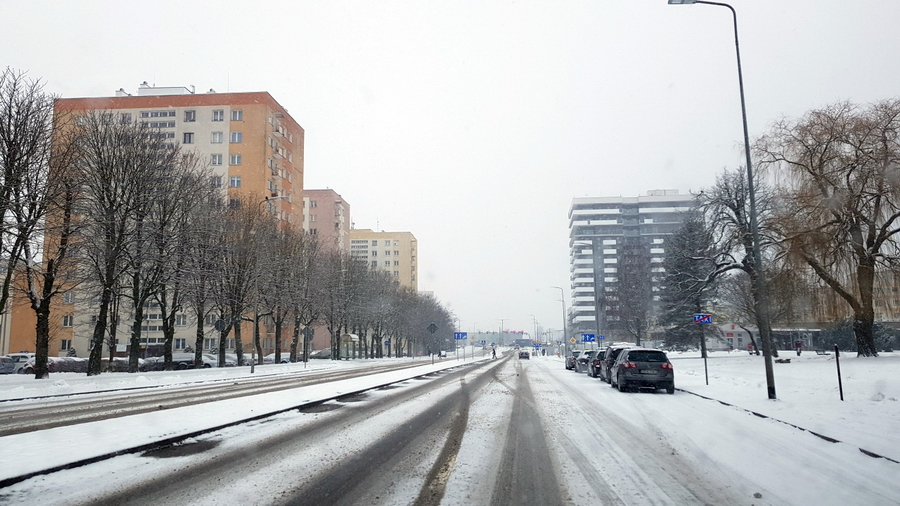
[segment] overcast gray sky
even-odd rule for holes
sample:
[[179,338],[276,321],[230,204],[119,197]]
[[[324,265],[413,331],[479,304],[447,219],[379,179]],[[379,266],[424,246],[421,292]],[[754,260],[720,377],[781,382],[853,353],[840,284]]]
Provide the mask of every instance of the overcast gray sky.
[[[684,192],[709,186],[719,171],[741,165],[742,133],[731,15],[726,8],[705,5],[669,6],[665,0],[519,1],[284,1],[5,1],[0,18],[0,62],[45,80],[47,91],[66,97],[109,96],[120,86],[133,93],[143,80],[161,86],[195,85],[198,91],[269,91],[306,130],[305,188],[333,188],[349,202],[355,227],[411,232],[420,240],[419,289],[431,291],[459,316],[463,330],[508,328],[532,331],[532,314],[545,328],[562,328],[558,285],[569,291],[567,211],[573,196],[639,195],[656,188],[676,188]],[[758,136],[775,120],[843,99],[863,103],[900,96],[900,1],[889,0],[733,0],[738,14],[750,133]]]

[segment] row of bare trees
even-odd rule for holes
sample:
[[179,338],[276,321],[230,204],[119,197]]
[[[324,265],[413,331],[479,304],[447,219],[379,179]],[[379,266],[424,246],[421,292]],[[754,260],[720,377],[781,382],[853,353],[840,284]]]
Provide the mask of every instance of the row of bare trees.
[[[672,314],[698,307],[698,300],[716,301],[732,320],[749,323],[756,320],[759,294],[753,289],[757,275],[764,278],[769,304],[769,321],[788,323],[803,321],[852,319],[858,353],[863,356],[878,356],[874,333],[877,306],[896,310],[900,252],[900,100],[886,100],[865,107],[846,102],[811,111],[798,120],[781,120],[755,142],[754,151],[761,174],[755,184],[765,273],[757,273],[753,265],[747,181],[743,170],[723,172],[714,186],[697,194],[697,207],[667,251],[665,305]],[[841,302],[827,305],[828,292]],[[673,317],[660,322],[673,324]]]
[[[109,351],[110,364],[119,339],[120,320],[128,324],[129,371],[137,371],[148,307],[160,314],[166,367],[171,368],[175,328],[189,316],[197,325],[194,346],[198,367],[208,332],[217,332],[219,363],[224,365],[227,340],[233,335],[239,360],[243,360],[242,322],[253,322],[252,345],[262,361],[259,325],[263,319],[273,324],[278,356],[290,330],[290,359],[297,360],[301,330],[322,321],[332,334],[332,347],[336,352],[341,334],[357,333],[362,355],[381,357],[382,341],[390,338],[394,354],[440,349],[442,341],[449,339],[451,314],[435,300],[399,286],[391,277],[330,248],[323,248],[310,236],[275,217],[273,202],[250,194],[226,196],[220,178],[198,156],[181,148],[163,133],[125,115],[104,111],[54,111],[54,97],[44,92],[42,84],[8,68],[0,74],[0,217],[0,243],[5,270],[0,289],[0,313],[8,309],[10,297],[20,289],[37,315],[35,377],[46,377],[50,343],[52,339],[51,304],[63,291],[77,290],[93,314],[87,374],[100,374],[104,349]],[[440,331],[432,334],[425,330],[433,321]],[[214,319],[215,329],[205,323]]]

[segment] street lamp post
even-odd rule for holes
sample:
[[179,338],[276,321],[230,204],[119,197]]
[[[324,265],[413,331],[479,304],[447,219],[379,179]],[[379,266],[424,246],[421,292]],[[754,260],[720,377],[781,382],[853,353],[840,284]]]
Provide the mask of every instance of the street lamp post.
[[768,308],[762,265],[755,192],[755,184],[750,153],[748,128],[744,92],[738,34],[737,18],[735,9],[730,4],[700,0],[668,0],[669,5],[704,4],[726,7],[732,12],[733,20],[741,107],[748,187],[748,193],[750,204],[750,224],[752,240],[752,249],[755,275],[755,288],[757,292],[757,321],[762,342],[767,384],[768,399],[776,399],[772,358],[772,351],[771,328],[769,321]]
[[566,316],[567,312],[564,297],[564,293],[563,288],[556,286],[550,286],[553,288],[559,289],[561,293],[560,301],[562,304],[562,311],[563,322],[562,320],[563,328],[562,326],[563,332],[563,340],[564,346],[568,347],[567,340],[567,332],[566,328],[567,328]]

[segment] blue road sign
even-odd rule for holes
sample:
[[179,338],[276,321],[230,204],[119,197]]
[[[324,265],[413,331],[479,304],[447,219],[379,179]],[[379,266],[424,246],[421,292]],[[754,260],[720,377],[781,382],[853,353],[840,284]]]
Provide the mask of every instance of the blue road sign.
[[486,344],[486,340],[481,340],[481,344],[484,345]]
[[712,324],[712,314],[694,314],[693,319],[694,323],[707,324]]
[[606,339],[605,335],[599,335],[598,338],[598,340],[604,340]]
[[454,338],[457,340],[465,340],[467,337],[467,332],[457,332],[455,333],[454,334]]
[[384,341],[384,345],[390,345],[390,339],[385,339]]
[[582,338],[582,342],[595,342],[595,335],[593,334],[583,333],[581,334]]

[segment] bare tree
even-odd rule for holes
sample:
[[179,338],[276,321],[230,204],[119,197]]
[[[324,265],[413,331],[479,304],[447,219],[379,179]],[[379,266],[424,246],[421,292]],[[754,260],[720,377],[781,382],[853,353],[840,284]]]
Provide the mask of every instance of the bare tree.
[[[191,211],[186,220],[186,227],[184,231],[182,249],[184,253],[180,278],[184,292],[183,299],[186,306],[190,307],[196,322],[196,331],[194,344],[195,364],[202,363],[205,335],[204,327],[206,318],[215,307],[213,303],[213,287],[220,286],[215,281],[221,272],[217,263],[223,255],[218,240],[224,233],[225,211],[221,196],[217,194],[218,179],[213,175],[210,180],[210,193],[206,194]],[[224,350],[222,348],[218,363],[220,367],[224,367]],[[225,322],[221,316],[218,320],[219,331],[224,330]],[[166,362],[166,369],[171,369],[171,362]]]
[[[99,311],[91,340],[88,375],[100,374],[103,338],[107,326],[110,306],[116,285],[128,270],[126,259],[129,248],[135,240],[143,241],[140,211],[146,204],[148,186],[159,179],[176,155],[175,149],[167,144],[157,133],[142,122],[131,122],[127,116],[118,117],[112,112],[93,111],[77,115],[76,120],[80,150],[75,165],[83,177],[83,198],[78,210],[84,221],[84,257],[87,268],[100,293]],[[132,333],[131,348],[139,347],[140,336]],[[136,289],[139,295],[144,293],[140,284]]]
[[852,310],[859,356],[878,356],[873,334],[875,316],[873,300],[877,275],[890,273],[891,263],[897,261],[898,244],[897,235],[900,230],[900,127],[900,99],[879,102],[865,108],[844,102],[809,112],[798,121],[781,120],[757,142],[756,149],[765,164],[784,178],[784,208],[778,218],[789,258],[805,264],[829,287],[839,295]]
[[621,251],[616,269],[616,290],[612,292],[603,292],[599,298],[600,304],[607,308],[607,320],[618,330],[633,338],[637,346],[641,345],[642,338],[646,336],[649,329],[652,312],[652,280],[650,256],[648,246],[641,241],[641,237],[624,237],[620,246]]
[[[771,337],[771,328],[758,322],[771,322],[771,319],[760,319],[760,296],[758,289],[757,277],[762,276],[764,284],[768,282],[767,274],[757,272],[753,258],[753,241],[750,223],[750,211],[748,182],[742,170],[734,171],[725,170],[716,180],[716,184],[697,195],[697,204],[712,235],[713,248],[709,251],[714,265],[709,274],[710,279],[717,278],[730,271],[739,270],[747,274],[751,282],[751,298],[753,305],[753,318],[756,319],[764,351],[767,350],[767,356],[779,356]],[[758,224],[762,253],[769,251],[778,239],[772,228],[772,216],[773,200],[772,189],[758,178],[755,182]]]
[[0,296],[0,313],[4,312],[8,300],[13,275],[24,274],[25,283],[19,283],[36,315],[35,344],[35,378],[46,378],[49,372],[47,366],[51,333],[50,311],[53,298],[64,286],[71,287],[78,283],[72,277],[71,258],[72,238],[77,226],[77,219],[72,212],[78,196],[79,178],[71,166],[75,150],[68,115],[54,113],[54,97],[43,92],[43,84],[7,68],[0,75],[0,165],[3,169],[0,183],[0,257],[6,257],[5,269]]

